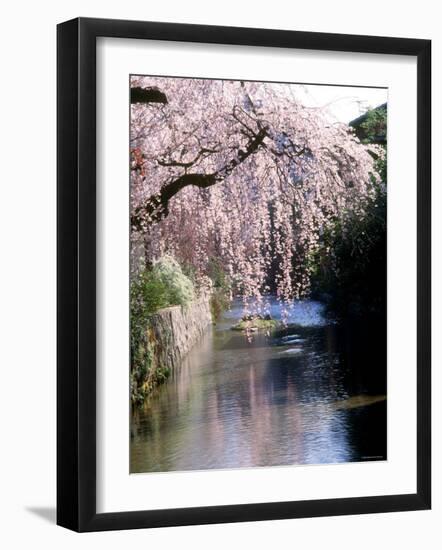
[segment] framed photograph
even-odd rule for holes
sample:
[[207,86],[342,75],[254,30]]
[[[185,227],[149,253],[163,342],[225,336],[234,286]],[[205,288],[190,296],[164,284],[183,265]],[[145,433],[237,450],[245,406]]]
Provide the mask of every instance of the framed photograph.
[[82,18],[58,25],[58,244],[57,523],[76,532],[430,509],[431,504],[430,233],[431,42],[427,40]]

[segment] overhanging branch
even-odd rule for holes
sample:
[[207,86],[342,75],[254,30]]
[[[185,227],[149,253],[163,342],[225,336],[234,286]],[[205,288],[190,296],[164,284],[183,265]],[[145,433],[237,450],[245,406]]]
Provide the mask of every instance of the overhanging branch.
[[232,173],[234,169],[242,163],[251,155],[257,151],[262,144],[267,134],[267,128],[262,128],[247,145],[245,149],[239,149],[236,156],[215,172],[207,174],[192,174],[185,173],[174,180],[164,185],[159,193],[150,197],[146,200],[144,204],[135,209],[131,217],[131,222],[132,228],[139,231],[143,231],[153,222],[158,221],[168,215],[168,209],[170,200],[185,187],[192,185],[204,189],[222,181]]

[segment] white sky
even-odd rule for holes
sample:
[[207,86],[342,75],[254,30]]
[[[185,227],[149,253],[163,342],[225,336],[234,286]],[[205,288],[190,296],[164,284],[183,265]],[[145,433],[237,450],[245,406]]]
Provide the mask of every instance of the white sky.
[[310,85],[300,85],[296,87],[296,95],[303,105],[322,108],[327,107],[332,118],[341,122],[347,123],[361,115],[369,108],[375,107],[387,101],[388,93],[388,89],[338,86]]

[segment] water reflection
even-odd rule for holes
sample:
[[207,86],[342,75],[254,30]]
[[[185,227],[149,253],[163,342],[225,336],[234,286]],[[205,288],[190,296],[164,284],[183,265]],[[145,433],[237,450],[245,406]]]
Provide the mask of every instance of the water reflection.
[[[239,303],[224,316],[221,323],[209,330],[168,382],[147,401],[144,407],[133,411],[131,447],[131,472],[149,472],[301,464],[332,463],[386,458],[385,346],[380,340],[367,352],[367,342],[374,337],[370,327],[364,326],[359,334],[353,326],[350,333],[337,325],[324,323],[321,305],[313,301],[297,304],[289,322],[297,324],[272,335],[256,334],[251,343],[240,333],[228,330],[241,314]],[[272,315],[278,316],[277,303],[272,303]],[[365,354],[358,351],[365,344]]]

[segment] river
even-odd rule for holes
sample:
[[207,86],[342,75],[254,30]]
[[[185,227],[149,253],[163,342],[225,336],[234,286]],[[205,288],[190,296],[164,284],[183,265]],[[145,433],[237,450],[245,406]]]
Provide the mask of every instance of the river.
[[[302,464],[335,463],[386,459],[386,359],[384,330],[375,323],[350,323],[343,325],[326,321],[320,302],[305,301],[296,303],[290,315],[288,326],[271,334],[255,333],[249,342],[242,332],[231,331],[231,327],[241,317],[241,305],[236,301],[215,326],[211,327],[165,384],[159,387],[143,406],[132,410],[130,457],[131,473],[257,467]],[[280,317],[278,303],[272,301],[272,317]]]

